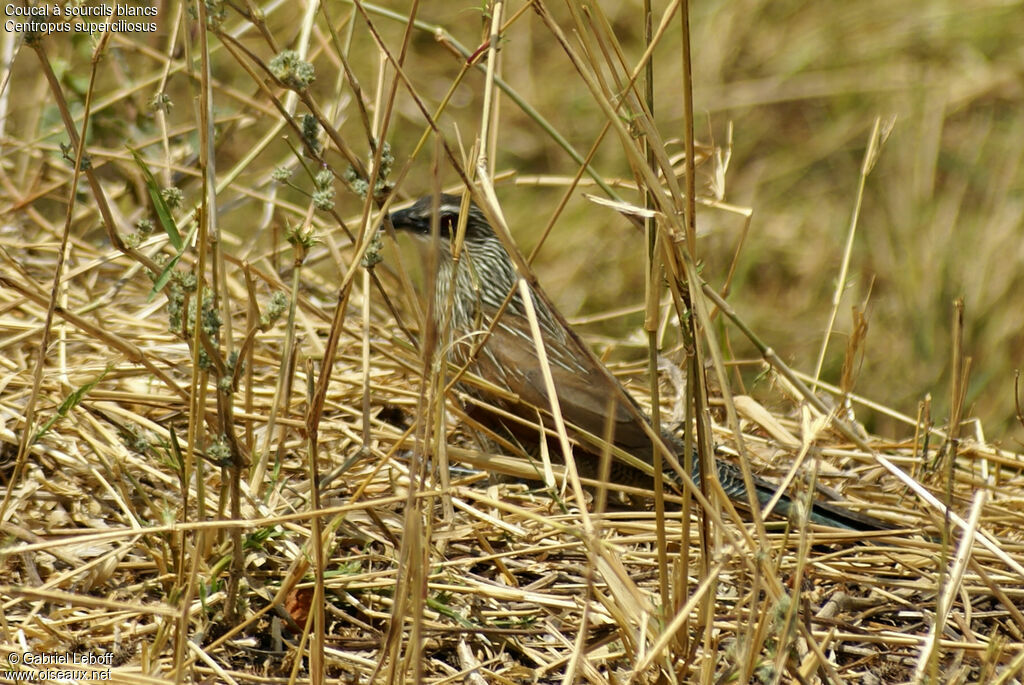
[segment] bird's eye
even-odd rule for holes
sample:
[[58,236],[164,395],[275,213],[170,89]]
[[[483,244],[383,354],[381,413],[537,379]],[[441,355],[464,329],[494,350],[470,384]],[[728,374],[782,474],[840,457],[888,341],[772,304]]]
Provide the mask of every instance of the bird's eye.
[[452,214],[444,213],[439,218],[439,222],[441,234],[454,235],[457,225],[457,216]]

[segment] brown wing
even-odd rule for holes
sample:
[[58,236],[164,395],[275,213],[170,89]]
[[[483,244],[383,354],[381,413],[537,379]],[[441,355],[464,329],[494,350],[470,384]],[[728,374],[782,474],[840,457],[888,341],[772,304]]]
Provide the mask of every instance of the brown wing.
[[[573,337],[548,335],[545,339],[546,351],[563,419],[592,435],[601,436],[605,433],[610,401],[613,407],[613,444],[645,461],[650,462],[651,444],[637,415],[642,413],[622,385],[604,369],[595,367]],[[494,397],[482,397],[529,421],[536,421],[536,408],[546,416],[545,425],[554,428],[550,415],[550,405],[535,344],[529,333],[527,321],[517,316],[504,316],[480,351],[473,365],[474,372],[485,378],[502,380],[507,389],[520,398],[517,403]],[[585,445],[590,444],[573,430],[569,435]]]

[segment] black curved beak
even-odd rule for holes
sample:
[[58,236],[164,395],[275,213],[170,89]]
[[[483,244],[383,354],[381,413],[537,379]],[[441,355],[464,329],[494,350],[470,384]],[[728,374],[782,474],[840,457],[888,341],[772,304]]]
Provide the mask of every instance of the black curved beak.
[[415,234],[424,235],[429,234],[430,228],[429,220],[425,220],[418,214],[413,213],[412,207],[392,212],[389,217],[392,227],[397,231],[407,231]]

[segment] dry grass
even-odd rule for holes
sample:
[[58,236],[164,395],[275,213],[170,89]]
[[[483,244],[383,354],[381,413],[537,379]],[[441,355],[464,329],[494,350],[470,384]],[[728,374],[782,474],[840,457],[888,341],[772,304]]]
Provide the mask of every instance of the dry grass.
[[[233,10],[205,36],[179,3],[164,8],[155,34],[116,34],[96,43],[61,35],[18,49],[0,97],[4,118],[0,244],[0,468],[3,478],[0,652],[111,655],[113,678],[138,682],[534,682],[1019,682],[1024,664],[1024,457],[987,439],[975,415],[1011,436],[1013,363],[1019,363],[1021,128],[1019,9],[981,3],[968,11],[937,3],[910,15],[880,2],[694,10],[694,107],[709,112],[714,141],[698,113],[695,183],[702,239],[685,243],[684,60],[677,15],[653,49],[655,116],[643,112],[643,11],[639,3],[581,8],[504,6],[502,39],[487,42],[492,14],[461,8],[429,15],[403,39],[403,19],[368,5],[329,4],[329,16],[267,6],[265,25]],[[704,430],[749,468],[806,489],[810,477],[898,528],[869,537],[738,514],[715,490],[687,494],[687,515],[578,506],[581,493],[490,482],[484,470],[529,478],[537,467],[510,449],[497,449],[463,421],[457,388],[443,412],[442,366],[420,320],[418,255],[386,238],[382,263],[367,269],[382,208],[463,178],[484,202],[493,181],[512,232],[556,303],[570,313],[645,406],[659,405],[663,421]],[[318,75],[310,87],[289,91],[267,68],[284,45],[307,53]],[[628,219],[583,194],[644,204],[641,190],[653,190],[659,240],[649,244]],[[171,210],[186,247],[162,229],[151,187],[178,186],[185,202]],[[362,200],[355,181],[385,176],[400,192]],[[593,165],[590,175],[544,130],[545,121]],[[300,114],[319,118],[319,151],[302,140]],[[310,195],[331,187],[334,209],[313,209]],[[153,280],[178,253],[173,286]],[[166,113],[148,108],[157,92],[174,102]],[[131,236],[142,219],[158,227],[153,237]],[[139,151],[155,180],[149,182],[125,145]],[[867,329],[849,310],[867,299]],[[293,171],[287,185],[270,181],[281,165]],[[648,253],[659,276],[645,282]],[[88,111],[86,145],[76,146]],[[486,75],[492,64],[508,90]]]

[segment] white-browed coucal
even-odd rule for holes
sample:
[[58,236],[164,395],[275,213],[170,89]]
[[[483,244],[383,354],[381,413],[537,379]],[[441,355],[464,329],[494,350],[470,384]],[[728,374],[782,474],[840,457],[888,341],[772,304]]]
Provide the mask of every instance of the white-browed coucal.
[[[435,213],[439,240],[434,306],[435,324],[440,327],[451,298],[450,337],[446,340],[449,360],[458,366],[468,365],[470,371],[507,393],[489,393],[477,385],[466,390],[491,405],[522,419],[521,423],[491,413],[488,423],[498,424],[525,444],[538,443],[538,429],[526,426],[536,421],[539,412],[547,429],[554,430],[544,378],[527,315],[517,284],[518,276],[513,261],[480,208],[470,202],[465,220],[464,241],[456,260],[452,251],[460,218],[462,199],[456,195],[425,196],[409,207],[390,214],[393,228],[430,241]],[[583,343],[549,308],[544,299],[529,289],[562,414],[570,438],[579,446],[573,450],[580,473],[594,478],[602,451],[596,436],[604,436],[610,416],[614,446],[647,464],[652,464],[652,444],[644,415],[626,389],[582,347]],[[858,530],[873,530],[889,527],[874,518],[844,509],[832,502],[813,502],[809,520],[828,526]],[[735,465],[715,458],[716,473],[727,495],[743,505],[749,503],[741,474]],[[650,484],[649,475],[619,460],[613,460],[610,479],[625,486]],[[756,477],[757,499],[763,506],[774,495],[775,487]],[[776,505],[776,512],[788,516],[794,505],[785,494]],[[663,442],[678,455],[681,441],[666,433]],[[699,484],[699,471],[695,457],[692,479]]]

